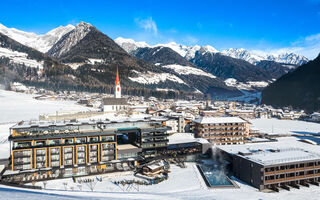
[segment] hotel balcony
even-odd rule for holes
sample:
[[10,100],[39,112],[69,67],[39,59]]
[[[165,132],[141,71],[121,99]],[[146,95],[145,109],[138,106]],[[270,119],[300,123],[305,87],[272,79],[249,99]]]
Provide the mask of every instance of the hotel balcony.
[[276,170],[265,172],[265,176],[270,175],[281,174],[289,172],[294,172],[305,171],[315,169],[320,169],[320,165],[316,165],[314,166],[302,167],[296,168],[284,169],[280,170]]
[[267,180],[265,180],[265,184],[278,183],[292,181],[301,180],[309,178],[320,177],[320,173],[314,173],[316,174],[311,174],[305,175],[295,176],[282,178]]

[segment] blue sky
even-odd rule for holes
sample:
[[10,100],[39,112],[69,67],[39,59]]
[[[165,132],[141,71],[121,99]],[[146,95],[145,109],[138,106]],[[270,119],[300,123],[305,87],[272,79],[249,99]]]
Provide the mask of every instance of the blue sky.
[[42,34],[60,25],[75,24],[81,21],[90,23],[109,36],[114,39],[118,37],[131,38],[137,41],[145,41],[150,44],[165,43],[173,41],[187,45],[211,45],[220,50],[228,48],[243,48],[271,52],[293,51],[313,59],[320,51],[320,0],[293,0],[289,1],[263,0],[233,0],[191,1],[185,0],[181,1],[167,0],[157,1],[153,0],[145,1],[140,0],[132,1],[119,0],[109,1],[98,1],[94,0],[86,1],[79,0],[75,1],[36,1],[9,0],[1,2],[0,22],[6,26]]

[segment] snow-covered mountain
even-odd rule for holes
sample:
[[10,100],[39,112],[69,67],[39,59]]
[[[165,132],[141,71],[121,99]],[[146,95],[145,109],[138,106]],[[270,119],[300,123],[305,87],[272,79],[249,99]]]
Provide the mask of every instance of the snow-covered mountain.
[[261,56],[250,53],[248,50],[242,49],[244,48],[239,49],[229,48],[231,49],[223,50],[221,53],[227,56],[229,56],[235,58],[244,60],[252,64],[256,64],[262,60],[266,60],[267,59]]
[[208,53],[212,54],[219,53],[219,51],[213,47],[209,45],[204,45],[206,46],[202,46],[199,50],[199,53],[203,55],[203,54]]
[[51,55],[55,57],[59,57],[70,50],[71,48],[77,44],[90,32],[93,27],[91,24],[83,22],[78,23],[75,28],[65,36],[67,38],[63,40],[60,40],[47,52]]
[[36,49],[41,52],[45,53],[46,52],[63,36],[74,29],[75,28],[73,25],[61,26],[57,27],[59,28],[54,29],[43,35],[38,35],[34,33],[29,32],[25,32],[14,28],[8,28],[0,23],[0,33],[1,33],[17,41],[22,44],[32,48]]
[[197,45],[191,46],[187,46],[173,42],[168,43],[164,44],[157,44],[153,46],[150,45],[145,42],[136,42],[131,39],[125,39],[120,37],[115,40],[115,42],[130,54],[140,48],[151,47],[149,48],[160,47],[166,47],[170,48],[179,54],[183,57],[190,61],[195,57],[196,53],[204,54],[208,52],[213,54],[218,53],[234,58],[244,60],[252,64],[257,65],[260,61],[264,60],[277,62],[282,64],[297,65],[301,65],[309,61],[306,57],[293,53],[271,54],[265,54],[265,55],[254,53],[242,48],[238,49],[232,48],[224,50],[220,52],[213,47],[209,45],[201,46]]
[[131,39],[127,39],[120,37],[119,37],[115,39],[115,42],[124,49],[124,50],[130,54],[134,51],[138,49],[138,48],[142,48],[149,47],[151,46],[149,45],[145,42],[135,42],[135,41]]
[[280,63],[296,65],[301,65],[307,63],[309,61],[306,57],[293,53],[281,53],[283,54],[275,55],[271,55],[267,56],[267,60],[274,61]]
[[283,56],[271,57],[255,54],[244,49],[229,49],[221,52],[209,45],[201,46],[197,45],[191,46],[186,46],[173,42],[165,44],[159,44],[151,46],[144,42],[136,42],[131,39],[116,38],[115,42],[130,54],[145,61],[172,70],[180,75],[182,75],[176,71],[179,70],[192,74],[198,70],[202,70],[202,72],[207,72],[213,76],[223,80],[230,80],[224,83],[228,85],[239,89],[250,90],[261,89],[286,73],[292,69],[288,67],[296,68],[299,58],[301,62],[307,58],[292,54],[287,54],[287,57]]
[[198,45],[191,46],[187,46],[175,43],[176,42],[172,42],[164,44],[157,44],[153,46],[148,44],[145,42],[136,42],[132,39],[127,39],[120,37],[119,37],[115,39],[115,42],[120,46],[126,51],[130,54],[131,54],[138,49],[141,48],[150,47],[148,48],[163,47],[167,47],[173,50],[188,60],[194,58],[196,52],[200,50],[201,47]]
[[272,61],[284,64],[297,65],[301,65],[309,61],[306,57],[293,53],[272,54],[264,54],[266,55],[259,54],[255,54],[247,50],[242,48],[238,49],[230,48],[231,49],[223,50],[221,53],[228,56],[235,58],[244,60],[251,63],[252,64],[256,65],[261,61],[263,60]]
[[156,47],[166,47],[170,48],[188,60],[192,59],[195,55],[195,54],[201,47],[198,45],[191,46],[187,46],[175,43],[176,42],[169,42],[171,43],[163,44],[158,44],[153,46]]

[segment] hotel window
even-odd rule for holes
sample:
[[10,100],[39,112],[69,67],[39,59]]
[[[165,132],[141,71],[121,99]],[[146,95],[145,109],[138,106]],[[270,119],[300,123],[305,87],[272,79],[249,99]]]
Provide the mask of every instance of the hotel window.
[[59,161],[53,161],[55,162],[51,162],[51,166],[54,167],[58,167],[60,165]]
[[32,145],[31,141],[29,142],[14,142],[14,148],[22,148],[31,147]]
[[85,151],[85,149],[86,151],[85,146],[78,146],[77,149],[78,152],[83,151]]
[[86,143],[86,138],[76,138],[76,142],[77,144],[81,144]]
[[89,137],[89,142],[92,143],[100,141],[98,140],[98,136],[96,137]]
[[25,165],[22,166],[23,170],[26,170],[31,169],[31,165],[29,164]]
[[98,149],[98,145],[91,145],[90,147],[90,151],[97,151]]
[[60,148],[51,148],[51,154],[59,154],[60,152]]
[[84,158],[85,157],[85,153],[83,152],[78,152],[77,156],[78,154],[78,158]]
[[49,146],[56,146],[61,144],[61,140],[59,139],[55,139],[53,140],[49,140],[48,143]]
[[114,144],[102,144],[102,148],[105,149],[114,149]]
[[39,147],[40,146],[45,146],[46,145],[46,141],[35,141],[34,145]]
[[67,153],[72,153],[73,152],[73,148],[71,147],[64,147],[64,151],[65,155]]
[[109,142],[114,141],[114,136],[101,136],[101,141],[105,142]]
[[65,165],[72,165],[72,162],[74,161],[70,160],[65,160]]
[[85,164],[85,159],[83,158],[79,159],[81,158],[78,159],[78,164]]
[[37,149],[36,151],[36,155],[45,155],[46,153],[46,149]]
[[62,143],[65,144],[73,144],[74,143],[74,139],[72,138],[68,138],[66,139],[62,139]]
[[51,155],[51,160],[54,161],[58,161],[60,158],[60,156],[58,155]]

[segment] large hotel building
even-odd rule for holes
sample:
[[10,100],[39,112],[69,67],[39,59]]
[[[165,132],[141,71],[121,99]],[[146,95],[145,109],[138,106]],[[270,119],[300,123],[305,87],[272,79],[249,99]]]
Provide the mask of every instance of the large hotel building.
[[289,190],[291,187],[298,188],[301,186],[305,186],[309,187],[310,184],[319,185],[320,177],[320,154],[307,150],[301,148],[291,147],[274,148],[274,146],[263,144],[258,144],[254,146],[247,146],[243,145],[230,147],[228,146],[218,146],[219,150],[232,165],[234,176],[259,189],[260,190],[270,189],[278,191],[281,188]]
[[148,119],[120,121],[94,121],[80,122],[74,121],[60,123],[46,122],[35,122],[37,123],[23,122],[18,124],[10,128],[10,134],[9,138],[11,146],[11,154],[9,170],[3,174],[3,178],[8,178],[10,182],[29,182],[36,179],[67,177],[78,175],[86,175],[133,168],[140,155],[153,153],[167,148],[168,144],[167,133],[168,128],[165,124],[166,119],[160,118],[146,118]]
[[201,117],[194,120],[192,129],[196,137],[203,138],[207,139],[210,143],[218,145],[238,144],[242,144],[246,142],[246,141],[249,136],[250,127],[250,123],[238,117]]

